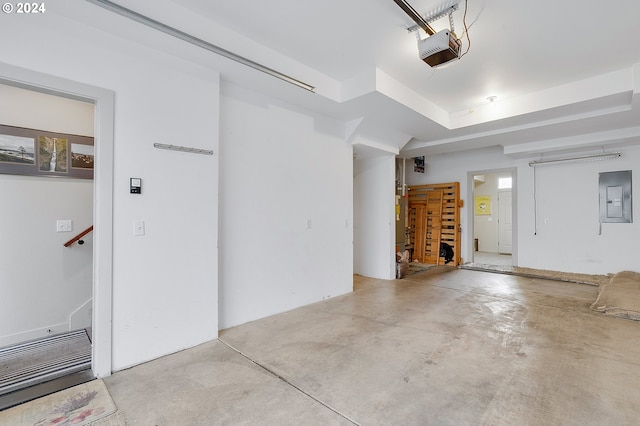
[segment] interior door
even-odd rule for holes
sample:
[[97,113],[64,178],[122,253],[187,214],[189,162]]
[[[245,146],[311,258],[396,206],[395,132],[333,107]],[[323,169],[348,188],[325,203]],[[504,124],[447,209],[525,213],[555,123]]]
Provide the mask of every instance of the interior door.
[[498,194],[499,213],[498,220],[499,241],[498,245],[499,253],[504,254],[512,254],[512,191],[499,191]]

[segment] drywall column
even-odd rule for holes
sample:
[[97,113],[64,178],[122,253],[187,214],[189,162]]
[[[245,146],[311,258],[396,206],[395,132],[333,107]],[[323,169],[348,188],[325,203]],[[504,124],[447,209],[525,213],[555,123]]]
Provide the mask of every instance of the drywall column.
[[[22,19],[14,14],[3,16],[0,32],[11,37],[0,37],[1,60],[25,69],[19,72],[6,72],[0,63],[0,77],[88,99],[97,99],[95,116],[112,118],[117,125],[96,125],[96,165],[94,255],[96,262],[94,275],[96,308],[94,314],[95,359],[101,376],[215,339],[218,334],[218,248],[218,157],[154,149],[153,142],[171,143],[218,151],[219,76],[209,65],[210,52],[190,50],[193,60],[180,60],[169,50],[180,47],[152,29],[123,22],[120,16],[103,13],[87,2],[59,3],[41,19]],[[143,192],[139,195],[130,194],[127,187],[130,176],[143,178]],[[133,235],[133,223],[145,220],[145,235]],[[119,29],[118,34],[105,32],[93,26],[98,22]],[[54,72],[51,67],[52,59],[56,64],[55,77],[41,73]],[[166,53],[153,46],[165,45]]]
[[220,289],[220,327],[224,329],[347,293],[353,290],[352,230],[353,198],[351,181],[353,174],[353,147],[344,141],[342,123],[279,101],[263,94],[229,83],[222,85],[220,148],[221,167],[219,241]]
[[394,198],[395,162],[395,155],[385,155],[379,157],[354,160],[354,273],[369,277],[383,279],[395,279],[395,202]]

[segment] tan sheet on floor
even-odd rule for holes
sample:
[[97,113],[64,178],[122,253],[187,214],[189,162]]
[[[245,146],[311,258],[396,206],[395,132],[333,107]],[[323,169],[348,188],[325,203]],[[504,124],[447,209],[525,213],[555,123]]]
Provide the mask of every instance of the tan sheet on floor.
[[613,276],[609,282],[600,287],[598,297],[590,308],[601,313],[608,315],[640,321],[640,273],[629,271],[624,271]]

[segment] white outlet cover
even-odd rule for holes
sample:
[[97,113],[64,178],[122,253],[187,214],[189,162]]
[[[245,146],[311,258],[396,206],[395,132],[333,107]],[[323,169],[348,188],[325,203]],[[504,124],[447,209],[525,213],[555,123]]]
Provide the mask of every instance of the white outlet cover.
[[57,220],[56,225],[56,232],[71,232],[72,230],[72,220]]

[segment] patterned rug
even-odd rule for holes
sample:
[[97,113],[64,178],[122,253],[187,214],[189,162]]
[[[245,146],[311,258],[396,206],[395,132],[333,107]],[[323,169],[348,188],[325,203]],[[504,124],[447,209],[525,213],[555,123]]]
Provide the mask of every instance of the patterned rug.
[[[98,379],[22,404],[0,412],[0,424],[16,426],[47,426],[105,424],[122,425],[126,424],[123,418],[116,413],[117,409],[103,381]],[[112,416],[117,418],[110,420]]]

